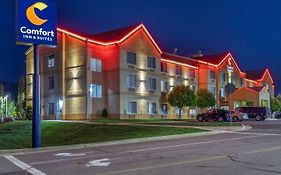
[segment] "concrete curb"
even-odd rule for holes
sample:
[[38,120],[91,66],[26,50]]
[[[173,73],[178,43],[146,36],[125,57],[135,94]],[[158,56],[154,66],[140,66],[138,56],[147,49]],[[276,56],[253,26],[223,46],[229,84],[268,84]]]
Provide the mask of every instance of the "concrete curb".
[[134,139],[122,140],[117,141],[113,141],[94,143],[80,144],[72,145],[56,146],[52,147],[32,148],[15,149],[9,150],[0,150],[0,156],[7,155],[7,154],[12,155],[18,155],[26,153],[32,154],[35,153],[50,152],[68,150],[86,148],[93,148],[103,146],[109,146],[127,144],[133,143],[137,143],[153,141],[169,140],[170,139],[188,138],[201,136],[205,136],[218,134],[225,133],[225,131],[213,130],[211,131],[201,132],[197,133],[185,134],[171,135],[167,136],[153,137]]

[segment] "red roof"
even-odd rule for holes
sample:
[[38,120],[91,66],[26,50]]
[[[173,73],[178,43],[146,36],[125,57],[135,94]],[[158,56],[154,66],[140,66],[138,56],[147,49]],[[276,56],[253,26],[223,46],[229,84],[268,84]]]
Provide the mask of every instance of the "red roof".
[[208,55],[200,57],[194,57],[193,59],[200,61],[202,61],[213,64],[217,65],[230,53],[221,53],[223,54],[212,55]]
[[134,25],[133,25],[117,29],[101,33],[93,35],[88,35],[88,38],[96,41],[103,42],[112,42],[121,40],[123,38],[136,28],[142,24],[136,24]]
[[184,56],[172,54],[170,53],[165,52],[162,54],[162,58],[165,59],[172,61],[173,61],[186,64],[193,66],[198,67],[198,62],[194,60],[193,60],[190,58]]
[[245,72],[246,74],[247,79],[257,80],[261,78],[262,78],[263,74],[264,74],[265,70],[260,69],[258,70],[247,71]]
[[255,91],[259,93],[260,92],[261,92],[264,87],[246,87],[248,88]]

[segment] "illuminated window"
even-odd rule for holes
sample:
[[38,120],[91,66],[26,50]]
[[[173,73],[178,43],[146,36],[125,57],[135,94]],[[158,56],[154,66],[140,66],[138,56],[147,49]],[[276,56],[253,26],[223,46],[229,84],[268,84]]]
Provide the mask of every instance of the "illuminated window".
[[155,69],[156,67],[156,59],[153,57],[147,57],[147,67],[151,69]]
[[55,65],[55,59],[54,55],[50,55],[49,57],[48,55],[48,68],[54,67]]
[[154,78],[148,78],[148,86],[149,90],[156,90],[156,79]]
[[240,85],[243,86],[244,86],[245,82],[243,78],[240,78]]
[[148,102],[147,105],[147,110],[148,114],[153,115],[157,114],[156,113],[156,108],[157,104],[155,103]]
[[220,90],[220,97],[225,97],[225,90],[226,89],[222,88]]
[[90,97],[93,98],[102,98],[102,85],[91,84],[90,87]]
[[137,112],[137,102],[133,101],[129,102],[127,104],[127,113],[130,114],[136,114]]
[[127,63],[132,65],[136,65],[136,53],[128,52],[127,53]]
[[161,81],[161,92],[167,92],[168,90],[168,82],[164,81]]
[[136,75],[127,75],[127,87],[132,88],[136,88]]
[[48,77],[48,88],[50,89],[54,89],[54,77]]
[[90,61],[90,70],[96,72],[101,72],[102,70],[102,64],[101,60],[93,58],[91,58]]
[[182,75],[182,67],[177,65],[176,66],[176,75]]
[[50,115],[54,115],[55,111],[55,107],[54,103],[48,103],[48,114]]

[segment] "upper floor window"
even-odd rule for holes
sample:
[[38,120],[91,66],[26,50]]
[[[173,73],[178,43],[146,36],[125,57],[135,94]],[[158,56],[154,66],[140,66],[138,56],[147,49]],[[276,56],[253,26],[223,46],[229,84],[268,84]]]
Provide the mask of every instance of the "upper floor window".
[[136,75],[127,75],[127,87],[132,88],[136,88]]
[[209,74],[210,80],[215,80],[215,71],[211,70],[210,69]]
[[161,92],[167,92],[168,90],[168,82],[166,81],[161,81]]
[[136,65],[136,53],[128,52],[127,53],[127,63],[132,65]]
[[166,72],[167,74],[167,63],[163,62],[161,62],[161,72]]
[[226,82],[226,73],[222,72],[221,73],[221,81]]
[[189,72],[189,77],[193,79],[195,78],[195,69],[190,69]]
[[50,89],[54,89],[54,77],[48,77],[48,88]]
[[147,67],[151,69],[155,69],[156,67],[156,59],[153,57],[147,57]]
[[243,78],[240,78],[240,85],[243,86],[244,86],[244,82],[245,83]]
[[96,72],[101,72],[102,70],[102,64],[101,60],[95,58],[91,58],[90,61],[90,70]]
[[182,75],[182,67],[177,65],[176,66],[176,75]]
[[48,55],[48,68],[54,67],[55,65],[55,59],[54,55],[50,55],[49,57]]
[[92,84],[90,86],[90,97],[93,98],[102,98],[102,85]]
[[154,78],[148,78],[148,84],[149,90],[156,90],[156,79]]

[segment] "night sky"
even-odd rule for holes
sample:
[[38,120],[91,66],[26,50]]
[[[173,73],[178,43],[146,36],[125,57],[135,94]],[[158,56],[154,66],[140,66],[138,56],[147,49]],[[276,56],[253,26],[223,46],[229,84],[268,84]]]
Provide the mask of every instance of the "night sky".
[[[58,24],[77,31],[92,34],[116,28],[127,26],[141,22],[143,22],[160,46],[165,51],[171,51],[177,47],[180,54],[187,55],[200,51],[205,55],[226,52],[231,52],[238,63],[243,70],[248,70],[264,68],[269,68],[273,74],[275,81],[277,92],[281,92],[281,60],[281,0],[194,0],[182,1],[144,0],[140,1],[130,0],[58,0]],[[15,0],[1,0],[0,4],[1,48],[0,46],[1,56],[0,81],[16,82],[20,76],[25,74],[24,53],[28,47],[15,45]]]

